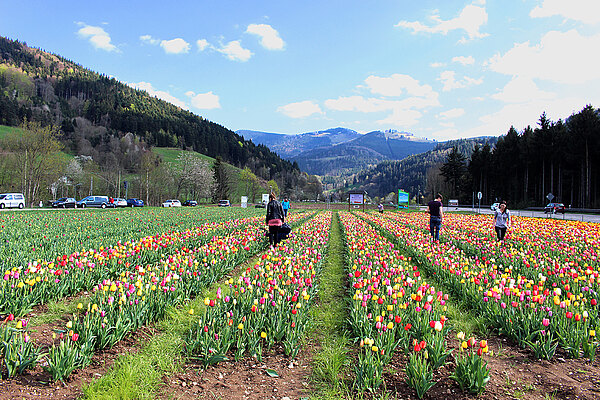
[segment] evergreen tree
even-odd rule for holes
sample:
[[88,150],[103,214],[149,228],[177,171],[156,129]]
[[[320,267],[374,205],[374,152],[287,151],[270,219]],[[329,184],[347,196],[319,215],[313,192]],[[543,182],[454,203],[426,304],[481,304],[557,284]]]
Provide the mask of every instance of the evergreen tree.
[[221,157],[217,156],[213,166],[214,178],[215,182],[214,187],[213,198],[213,202],[217,202],[222,199],[229,199],[230,191],[231,179]]
[[451,184],[452,191],[451,196],[455,197],[459,195],[459,191],[461,188],[461,182],[464,178],[467,170],[466,161],[466,157],[458,151],[458,147],[454,146],[448,155],[445,163],[440,167],[441,174],[445,179],[446,182]]

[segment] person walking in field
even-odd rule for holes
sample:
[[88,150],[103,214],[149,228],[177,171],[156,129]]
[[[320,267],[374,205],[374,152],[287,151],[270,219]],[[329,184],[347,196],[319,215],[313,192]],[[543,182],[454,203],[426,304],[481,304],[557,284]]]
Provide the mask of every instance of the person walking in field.
[[439,242],[439,233],[440,233],[443,216],[443,203],[442,205],[443,196],[438,193],[434,200],[430,201],[427,206],[427,211],[430,215],[430,231],[433,241]]
[[281,204],[277,201],[277,197],[274,193],[270,193],[269,198],[269,202],[266,207],[266,223],[268,227],[269,231],[268,235],[270,245],[277,245],[279,242],[279,230],[283,223],[285,219],[284,212]]
[[504,241],[506,232],[509,227],[510,229],[511,220],[510,213],[507,207],[505,202],[502,202],[495,211],[493,220],[494,222],[494,227],[497,235],[497,239],[499,242]]
[[379,203],[378,208],[379,213],[383,213],[384,207],[382,203]]
[[290,208],[290,203],[288,199],[289,198],[284,198],[284,200],[281,204],[283,211],[285,219],[286,217],[287,219],[288,211]]

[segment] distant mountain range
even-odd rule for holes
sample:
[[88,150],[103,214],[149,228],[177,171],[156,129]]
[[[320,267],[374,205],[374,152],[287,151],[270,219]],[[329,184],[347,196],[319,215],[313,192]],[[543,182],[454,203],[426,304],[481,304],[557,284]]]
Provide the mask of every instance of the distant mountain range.
[[354,173],[387,160],[400,160],[411,155],[425,152],[434,148],[437,142],[418,138],[407,132],[389,131],[374,131],[366,134],[362,134],[350,129],[338,127],[322,131],[304,133],[296,135],[291,135],[244,130],[235,132],[256,144],[261,144],[266,146],[283,157],[297,162],[300,168],[310,174],[325,175],[338,175]]

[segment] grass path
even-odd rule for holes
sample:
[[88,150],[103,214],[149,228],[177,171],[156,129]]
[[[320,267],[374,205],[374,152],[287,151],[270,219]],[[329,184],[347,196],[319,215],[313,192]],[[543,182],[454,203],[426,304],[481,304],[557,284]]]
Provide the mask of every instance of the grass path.
[[332,221],[329,240],[329,248],[326,257],[325,265],[320,278],[319,303],[312,311],[314,325],[308,335],[312,340],[318,350],[313,357],[313,370],[312,379],[314,387],[313,399],[340,399],[349,397],[346,381],[348,376],[347,372],[350,368],[348,355],[349,349],[349,340],[346,325],[347,306],[346,293],[346,250],[339,221],[338,213],[336,212]]
[[[205,308],[204,297],[214,298],[219,287],[223,289],[229,285],[227,281],[238,274],[240,270],[250,263],[256,262],[256,255],[240,264],[219,281],[208,288],[187,304],[171,308],[164,319],[156,323],[155,327],[158,331],[139,352],[119,357],[113,366],[107,374],[83,388],[83,399],[90,400],[114,400],[152,399],[157,398],[163,384],[163,377],[171,375],[180,369],[185,361],[183,354],[184,337],[192,323],[197,320],[197,315]],[[195,316],[188,313],[191,309],[195,310]]]

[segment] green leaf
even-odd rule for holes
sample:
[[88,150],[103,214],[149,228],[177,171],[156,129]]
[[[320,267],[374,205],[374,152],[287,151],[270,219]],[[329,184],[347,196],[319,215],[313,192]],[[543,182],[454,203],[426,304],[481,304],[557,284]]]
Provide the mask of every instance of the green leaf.
[[279,377],[279,375],[275,370],[271,369],[266,369],[266,373],[271,377],[275,377],[275,378]]

